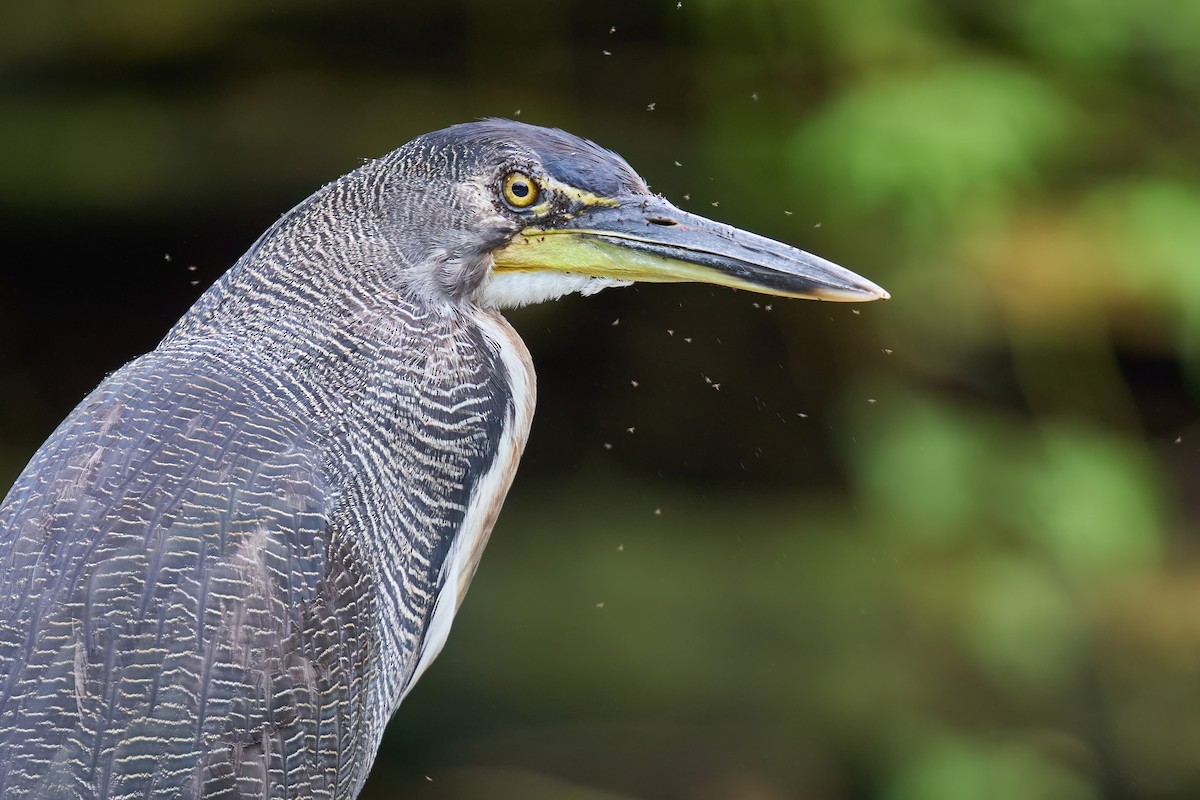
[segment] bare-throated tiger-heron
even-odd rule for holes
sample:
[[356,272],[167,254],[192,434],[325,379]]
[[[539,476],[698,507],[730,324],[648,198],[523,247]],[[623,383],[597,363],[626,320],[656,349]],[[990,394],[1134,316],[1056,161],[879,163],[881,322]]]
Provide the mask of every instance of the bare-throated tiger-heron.
[[388,720],[445,642],[522,454],[534,407],[534,374],[526,348],[497,310],[634,282],[702,281],[787,297],[858,301],[888,297],[878,286],[815,255],[679,210],[658,195],[619,156],[566,132],[489,119],[424,135],[322,188],[274,224],[149,352],[114,373],[82,401],[35,454],[0,507],[0,796],[8,800],[354,798],[363,786]]

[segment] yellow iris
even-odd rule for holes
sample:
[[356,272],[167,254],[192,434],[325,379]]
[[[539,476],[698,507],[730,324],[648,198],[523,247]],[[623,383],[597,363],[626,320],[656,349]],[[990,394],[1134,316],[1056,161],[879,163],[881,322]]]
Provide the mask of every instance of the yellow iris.
[[523,209],[533,205],[537,200],[539,193],[537,185],[532,178],[522,172],[511,172],[504,178],[502,190],[504,199],[507,203],[515,208]]

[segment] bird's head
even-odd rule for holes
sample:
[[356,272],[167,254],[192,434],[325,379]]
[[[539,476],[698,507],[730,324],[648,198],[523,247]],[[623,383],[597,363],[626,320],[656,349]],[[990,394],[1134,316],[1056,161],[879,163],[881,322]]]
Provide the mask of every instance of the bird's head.
[[493,307],[511,307],[550,299],[575,291],[589,294],[609,286],[641,282],[706,282],[774,295],[840,301],[865,301],[889,297],[881,287],[835,264],[784,244],[684,211],[650,191],[645,181],[618,155],[563,131],[503,120],[488,120],[457,125],[418,137],[380,162],[386,169],[384,227],[405,266],[401,276],[410,292]]

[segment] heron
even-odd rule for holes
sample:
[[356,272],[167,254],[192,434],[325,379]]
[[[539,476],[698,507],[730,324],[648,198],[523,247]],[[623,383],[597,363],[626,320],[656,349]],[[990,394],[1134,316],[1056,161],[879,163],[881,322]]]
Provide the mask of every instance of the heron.
[[37,451],[0,506],[0,795],[8,800],[356,798],[365,782],[388,720],[443,647],[518,466],[535,410],[535,378],[529,353],[499,310],[637,282],[704,282],[785,297],[864,302],[889,296],[879,286],[817,256],[682,210],[662,198],[617,154],[563,131],[493,118],[425,134],[325,185],[277,221],[179,320],[156,348],[110,375],[75,408]]

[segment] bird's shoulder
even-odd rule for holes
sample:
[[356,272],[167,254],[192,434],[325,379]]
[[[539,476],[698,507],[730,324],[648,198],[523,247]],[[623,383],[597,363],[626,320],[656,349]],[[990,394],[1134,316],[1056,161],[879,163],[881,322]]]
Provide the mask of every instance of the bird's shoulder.
[[[42,446],[0,507],[0,582],[8,590],[0,600],[0,718],[0,753],[7,763],[24,763],[47,792],[64,770],[86,785],[93,774],[143,789],[148,774],[167,787],[181,774],[220,778],[221,765],[197,765],[198,753],[232,767],[226,782],[267,780],[267,769],[279,768],[279,741],[297,736],[339,753],[330,737],[354,733],[327,718],[329,687],[354,687],[365,661],[358,618],[345,618],[346,600],[364,580],[352,539],[336,536],[329,523],[335,501],[311,435],[312,420],[240,371],[201,356],[156,351],[116,372],[84,400]],[[0,788],[15,774],[0,769]]]

